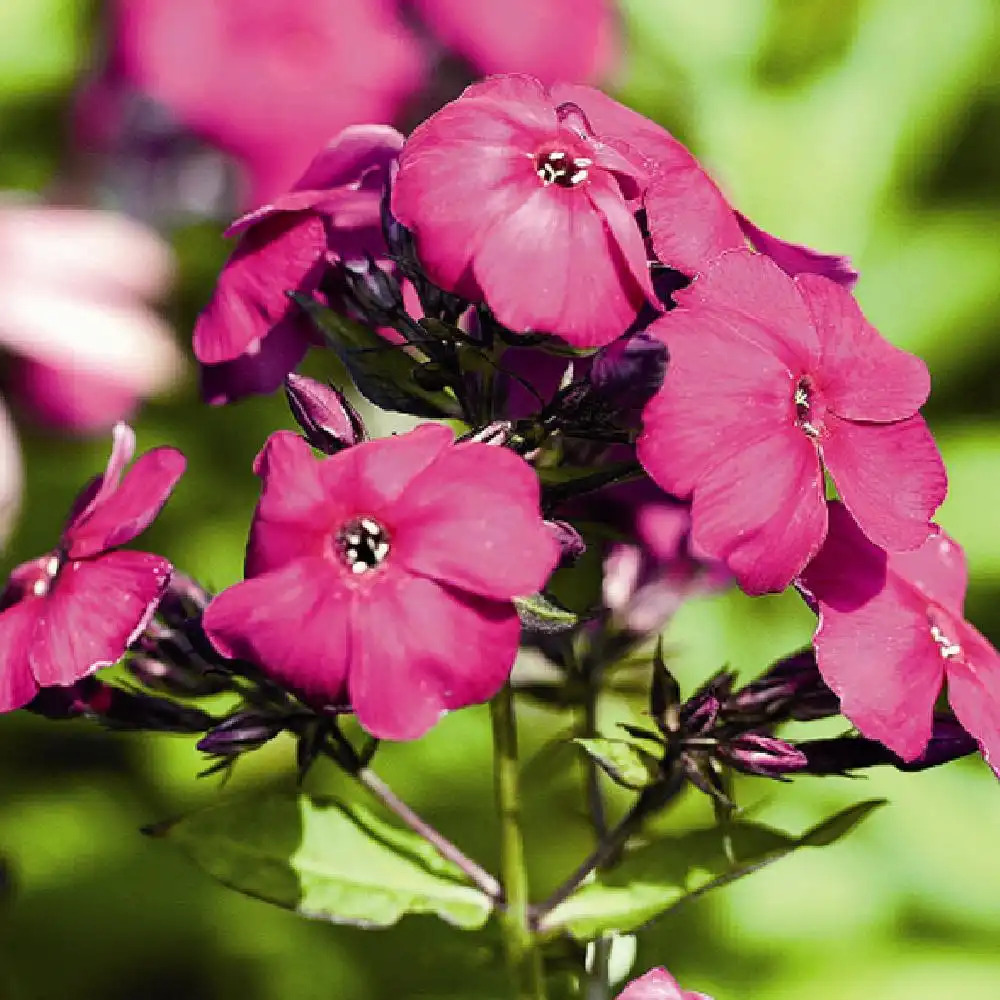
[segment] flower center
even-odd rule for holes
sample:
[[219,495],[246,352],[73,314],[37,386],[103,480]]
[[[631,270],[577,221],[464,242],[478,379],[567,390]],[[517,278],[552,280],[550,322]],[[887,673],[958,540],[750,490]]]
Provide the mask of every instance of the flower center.
[[814,421],[813,406],[813,386],[809,376],[802,376],[797,382],[793,397],[796,413],[796,424],[807,436],[815,439],[820,437],[820,430]]
[[941,657],[945,660],[950,660],[960,655],[962,650],[960,645],[951,641],[946,634],[938,625],[932,624],[930,627],[930,632],[932,637],[938,646]]
[[386,558],[390,550],[390,544],[388,532],[379,522],[367,516],[353,519],[343,525],[336,535],[336,545],[338,553],[345,564],[354,575],[361,575],[377,569]]
[[571,157],[565,150],[556,150],[546,153],[541,153],[535,156],[536,172],[545,187],[554,184],[571,189],[588,178],[588,168],[593,165],[593,161],[585,157]]

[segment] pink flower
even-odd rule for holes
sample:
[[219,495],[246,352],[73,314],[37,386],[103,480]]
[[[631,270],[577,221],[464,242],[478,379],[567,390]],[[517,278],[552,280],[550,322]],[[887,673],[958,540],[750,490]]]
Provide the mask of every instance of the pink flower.
[[512,0],[488,0],[475,4],[460,0],[417,0],[416,9],[438,38],[467,59],[483,74],[520,72],[531,73],[547,84],[562,80],[588,81],[609,76],[619,56],[620,41],[616,7],[608,0]]
[[322,0],[293,4],[281,0],[117,0],[116,58],[125,79],[164,105],[194,131],[245,160],[252,174],[252,203],[260,203],[286,190],[327,136],[350,124],[393,119],[402,102],[421,84],[424,64],[415,37],[405,29],[391,0],[366,0],[362,3]]
[[979,743],[986,761],[1000,774],[1000,653],[964,618],[963,603],[968,582],[963,549],[939,528],[916,551],[889,554],[868,541],[843,505],[832,502],[829,511],[829,532],[823,547],[801,576],[801,587],[818,606],[819,622],[814,641],[819,669],[841,701],[842,711],[864,735],[880,741],[908,762],[918,758],[932,735],[933,711],[943,680],[947,679],[949,701],[960,723]]
[[178,379],[182,360],[169,328],[147,304],[168,289],[174,271],[171,250],[154,232],[129,219],[109,212],[8,202],[0,205],[0,344],[26,359],[26,382],[12,387],[24,405],[63,427],[86,430],[107,429],[134,409],[139,399],[160,392]]
[[404,145],[392,197],[393,213],[414,232],[418,255],[432,282],[469,300],[485,300],[502,323],[516,331],[532,330],[556,334],[578,348],[610,343],[624,332],[646,300],[655,303],[642,236],[634,215],[646,180],[642,167],[593,136],[584,116],[572,107],[561,107],[538,80],[526,75],[497,76],[475,84],[418,127]]
[[120,659],[150,618],[170,579],[171,567],[167,560],[147,553],[117,550],[142,532],[155,518],[185,468],[184,456],[173,448],[157,448],[141,456],[122,478],[123,469],[134,453],[134,433],[125,423],[114,429],[114,444],[106,471],[79,494],[56,550],[14,569],[0,602],[0,712],[25,706],[43,686],[66,686]]
[[622,993],[618,995],[617,1000],[712,1000],[706,994],[682,990],[673,977],[664,968],[656,968],[630,983]]
[[446,711],[490,699],[506,680],[518,647],[520,626],[511,598],[539,589],[559,559],[559,548],[539,515],[539,484],[533,470],[511,451],[474,443],[452,444],[452,433],[441,425],[428,424],[402,435],[359,444],[318,460],[301,437],[286,431],[272,434],[255,463],[264,485],[252,526],[246,564],[247,579],[220,594],[205,612],[203,625],[221,654],[254,662],[310,700],[339,704],[349,701],[362,725],[379,738],[402,740],[419,737]]
[[787,274],[818,273],[850,288],[859,277],[847,257],[824,254],[797,244],[786,242],[761,230],[731,206],[723,193],[693,155],[664,128],[591,87],[564,84],[553,87],[552,96],[556,102],[573,102],[582,109],[599,139],[621,147],[623,143],[644,162],[650,178],[643,200],[653,250],[662,263],[690,275],[701,271],[712,259],[729,250],[745,248],[748,240],[755,249],[771,257]]
[[843,501],[870,540],[890,550],[912,550],[923,544],[930,532],[929,519],[945,497],[946,479],[943,464],[926,424],[917,412],[929,392],[929,376],[922,361],[892,346],[867,322],[848,290],[818,275],[802,275],[792,280],[766,257],[741,251],[724,254],[676,298],[680,306],[654,323],[650,331],[664,339],[670,353],[670,366],[661,392],[647,405],[637,450],[640,461],[657,484],[678,497],[693,497],[694,542],[709,555],[726,562],[748,594],[784,589],[818,551],[827,532],[823,467],[832,475]]
[[403,142],[402,136],[388,125],[348,127],[328,144],[289,192],[236,221],[225,233],[241,239],[221,274],[211,300],[198,318],[194,332],[194,351],[202,365],[217,366],[235,362],[235,366],[202,373],[208,402],[225,402],[251,392],[271,393],[300,362],[313,338],[311,323],[288,297],[288,290],[314,294],[330,261],[384,251],[380,222],[380,201],[387,172]]

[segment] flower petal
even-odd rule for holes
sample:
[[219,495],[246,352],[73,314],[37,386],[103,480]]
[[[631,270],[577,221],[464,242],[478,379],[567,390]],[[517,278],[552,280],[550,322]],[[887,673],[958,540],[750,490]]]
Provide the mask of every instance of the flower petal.
[[217,595],[204,612],[203,627],[213,645],[223,656],[250,661],[271,676],[307,696],[338,705],[343,700],[350,650],[351,594],[341,586],[339,575],[322,559],[299,559],[281,568],[236,584]]
[[932,731],[933,708],[943,679],[944,666],[940,651],[931,634],[926,603],[913,589],[887,573],[887,555],[865,537],[842,503],[830,503],[828,536],[819,554],[801,575],[803,588],[819,605],[819,623],[814,639],[818,666],[825,680],[840,699],[843,713],[868,737],[879,740],[905,760],[914,760],[924,750]]
[[62,537],[70,559],[82,559],[131,541],[149,526],[162,508],[186,467],[186,459],[179,450],[169,447],[158,447],[144,454],[132,465],[116,489],[109,493],[103,492],[87,510],[68,525]]
[[779,359],[796,375],[815,369],[820,356],[820,342],[810,313],[793,280],[767,257],[744,250],[726,252],[716,259],[688,286],[674,295],[678,304],[691,309],[708,306],[726,314],[734,333],[760,346]]
[[29,652],[38,623],[42,602],[35,597],[27,597],[0,612],[0,712],[7,712],[24,706],[34,697],[38,689],[38,685],[30,669]]
[[815,274],[820,275],[848,289],[856,284],[859,274],[853,267],[849,257],[842,255],[825,254],[803,245],[783,240],[759,228],[742,214],[737,212],[736,217],[744,234],[757,250],[771,258],[788,274],[793,277],[802,274]]
[[[278,431],[271,435],[254,461],[254,471],[262,480],[262,492],[255,511],[246,553],[246,576],[254,577],[306,556],[321,556],[332,525],[341,517],[347,517],[348,510],[343,501],[327,492],[321,474],[321,465],[304,439],[291,431]],[[353,464],[345,453],[337,462],[342,489],[349,491],[353,475]]]
[[132,551],[106,553],[94,559],[72,560],[62,566],[45,599],[30,652],[31,668],[40,686],[67,685],[105,666],[117,662],[148,622],[169,582],[172,569],[168,561],[155,555]]
[[730,314],[715,310],[677,308],[653,323],[648,331],[666,343],[669,354],[668,371],[662,387],[643,411],[643,429],[637,444],[638,458],[654,481],[665,490],[682,498],[690,495],[700,477],[712,466],[742,449],[750,438],[756,441],[761,424],[776,432],[794,425],[792,374],[778,359],[750,340],[734,335]]
[[933,531],[930,538],[919,548],[912,551],[888,553],[889,571],[898,576],[957,617],[962,618],[968,578],[965,554],[961,547],[942,530],[932,525]]
[[887,422],[911,417],[927,399],[930,389],[930,376],[923,360],[892,345],[866,320],[854,298],[846,288],[818,275],[802,275],[795,282],[811,313],[822,347],[822,362],[818,381],[827,407],[846,419]]
[[947,490],[947,477],[941,456],[923,418],[916,416],[891,424],[854,423],[827,412],[824,422],[825,430],[820,442],[823,460],[834,480],[843,501],[867,536],[878,545],[890,551],[915,550],[926,541],[931,531],[930,519],[943,501]]
[[773,432],[764,429],[756,440],[747,439],[725,462],[716,463],[696,484],[692,507],[692,543],[711,557],[725,561],[743,589],[750,594],[777,592],[788,586],[818,551],[825,535],[827,518],[820,464],[812,444],[792,427]]
[[524,460],[509,450],[473,443],[462,443],[446,451],[427,470],[415,478],[392,511],[393,525],[399,537],[394,556],[411,571],[489,598],[504,599],[533,593],[542,587],[559,560],[559,548],[540,516],[538,476]]
[[487,701],[499,690],[509,675],[517,650],[521,628],[513,605],[455,592],[430,580],[401,574],[388,577],[370,592],[368,600],[356,603],[352,625],[352,653],[349,683],[350,701],[361,725],[373,735],[383,739],[402,740],[416,739],[433,726],[445,711]]
[[967,623],[963,623],[957,638],[962,648],[962,655],[947,662],[948,698],[961,724],[979,743],[985,760],[1000,778],[1000,654],[977,630]]

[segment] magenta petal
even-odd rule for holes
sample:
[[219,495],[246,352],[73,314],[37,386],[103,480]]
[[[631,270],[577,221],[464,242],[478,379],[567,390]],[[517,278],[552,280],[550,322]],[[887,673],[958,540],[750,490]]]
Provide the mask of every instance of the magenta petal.
[[[487,301],[500,321],[515,331],[534,330],[556,334],[577,347],[594,347],[609,343],[622,335],[635,317],[644,297],[611,231],[584,191],[556,186],[539,187],[513,212],[498,219],[483,240],[475,262],[474,272]],[[525,247],[539,247],[539,253],[525,253]]]
[[351,665],[349,683],[350,701],[363,728],[381,739],[408,740],[422,736],[446,711],[489,700],[506,681],[516,655],[520,633],[520,623],[511,603],[491,601],[453,591],[427,579],[395,574],[376,584],[367,600],[354,604]]
[[[246,555],[246,576],[252,577],[278,568],[296,559],[322,554],[332,527],[340,515],[346,514],[346,507],[326,492],[320,473],[320,463],[304,439],[291,431],[278,431],[270,436],[254,462],[254,472],[263,479],[262,493],[255,512]],[[338,465],[343,479],[352,478],[353,467],[346,455]],[[349,482],[344,481],[341,486],[349,491]]]
[[394,526],[400,536],[395,556],[412,572],[491,598],[504,599],[530,594],[541,588],[559,560],[559,548],[540,516],[538,476],[525,461],[509,450],[468,442],[449,449],[428,470],[414,480],[393,511]]
[[336,571],[322,559],[300,559],[277,570],[238,583],[219,594],[204,612],[203,626],[211,642],[222,655],[251,662],[302,694],[334,703],[343,701],[350,647],[351,594],[343,587]]
[[827,407],[846,419],[887,422],[911,417],[927,399],[930,389],[930,377],[924,361],[888,343],[865,318],[853,296],[843,287],[817,275],[803,275],[795,282],[811,313],[822,347],[822,362],[818,384]]
[[216,364],[233,360],[244,354],[254,352],[274,326],[296,314],[297,307],[287,296],[288,290],[313,291],[321,276],[326,245],[326,235],[322,219],[315,215],[282,213],[261,220],[245,232],[223,269],[212,297],[196,322],[193,338],[194,353],[202,364]]
[[136,442],[134,430],[125,422],[117,422],[112,429],[112,448],[105,471],[102,475],[95,477],[84,487],[75,499],[68,518],[66,532],[71,531],[75,524],[89,516],[94,508],[105,501],[118,487],[123,471],[134,455]]
[[849,256],[825,254],[805,246],[782,240],[762,230],[740,213],[736,213],[736,217],[745,235],[757,250],[771,258],[789,275],[812,274],[820,275],[848,289],[852,288],[858,280],[859,274],[853,267]]
[[947,477],[941,457],[923,418],[917,416],[891,424],[863,424],[844,420],[827,412],[821,446],[823,460],[833,478],[842,499],[866,535],[879,546],[891,551],[915,550],[926,541],[930,533],[930,518],[943,501],[947,490]]
[[67,527],[63,539],[70,560],[85,558],[131,541],[149,526],[162,508],[186,467],[186,459],[179,450],[169,447],[158,447],[144,454],[132,465],[115,491],[106,495]]
[[67,685],[105,666],[117,662],[148,622],[169,582],[172,569],[168,560],[144,552],[123,551],[107,553],[94,559],[68,561],[60,570],[46,598],[30,653],[31,668],[40,686]]
[[634,981],[618,996],[617,1000],[711,1000],[707,995],[690,991],[683,991],[673,977],[663,967],[652,970]]
[[743,446],[725,461],[715,465],[697,483],[692,504],[693,543],[710,556],[724,561],[748,594],[779,592],[789,585],[818,551],[826,532],[827,516],[820,465],[812,444],[792,427],[773,433],[766,433],[756,440],[744,439]]
[[650,332],[666,343],[670,356],[667,376],[661,389],[644,409],[642,433],[637,444],[638,458],[657,485],[679,497],[688,497],[707,468],[743,448],[748,437],[755,438],[762,423],[776,432],[793,425],[791,373],[779,360],[754,343],[733,335],[727,314],[713,310],[677,308],[652,324]]
[[29,651],[38,625],[43,601],[30,596],[0,612],[0,712],[7,712],[24,706],[36,695],[38,686],[29,666]]
[[942,530],[934,524],[931,536],[919,549],[906,552],[895,552],[888,555],[889,570],[958,618],[962,617],[968,578],[965,554],[961,547]]
[[768,258],[745,250],[728,252],[717,258],[685,289],[675,293],[676,302],[689,309],[706,306],[725,313],[734,333],[760,346],[779,359],[796,375],[814,369],[820,357],[820,342],[810,313],[793,280]]
[[277,324],[266,334],[253,353],[242,354],[234,360],[200,367],[200,385],[202,398],[210,405],[224,405],[251,395],[267,395],[280,387],[286,375],[296,369],[310,347],[310,339],[301,316],[291,316]]
[[454,434],[448,427],[439,424],[425,423],[406,433],[364,443],[323,461],[321,465],[324,482],[329,493],[334,496],[344,486],[338,486],[339,468],[335,463],[342,456],[356,462],[357,480],[349,488],[358,513],[378,514],[383,507],[395,503],[408,489],[412,481],[437,460],[453,442]]
[[962,656],[947,662],[948,692],[949,701],[963,727],[979,742],[985,760],[1000,778],[1000,655],[984,636],[967,623],[963,623],[955,638],[962,648]]

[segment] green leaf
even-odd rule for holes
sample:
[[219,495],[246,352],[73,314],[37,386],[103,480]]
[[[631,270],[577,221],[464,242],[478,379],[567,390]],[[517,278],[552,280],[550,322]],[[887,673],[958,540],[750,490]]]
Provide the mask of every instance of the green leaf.
[[401,346],[392,344],[368,327],[347,318],[304,295],[292,294],[293,300],[304,309],[348,370],[357,388],[365,398],[381,409],[423,417],[442,418],[456,418],[461,416],[461,410],[453,394],[434,385],[434,380],[421,376],[436,373],[439,367],[417,359]]
[[361,805],[302,795],[276,793],[235,799],[145,831],[172,841],[214,878],[232,888],[311,918],[366,927],[385,927],[409,913],[431,913],[465,930],[485,925],[493,907],[490,898],[467,883],[462,873],[439,855],[419,836],[383,820]]
[[614,782],[624,787],[635,790],[640,790],[660,779],[660,761],[652,754],[626,741],[602,738],[577,738],[573,741],[583,748]]
[[871,800],[847,808],[797,837],[761,824],[734,821],[721,828],[698,829],[660,838],[630,853],[618,867],[599,875],[545,915],[540,928],[547,933],[565,931],[578,941],[589,941],[604,933],[630,933],[682,902],[744,877],[802,848],[828,846],[845,835],[885,801]]
[[514,603],[523,627],[528,630],[536,633],[551,634],[567,631],[577,625],[581,620],[581,616],[574,612],[561,606],[550,597],[542,593],[537,593],[529,596],[514,598]]

